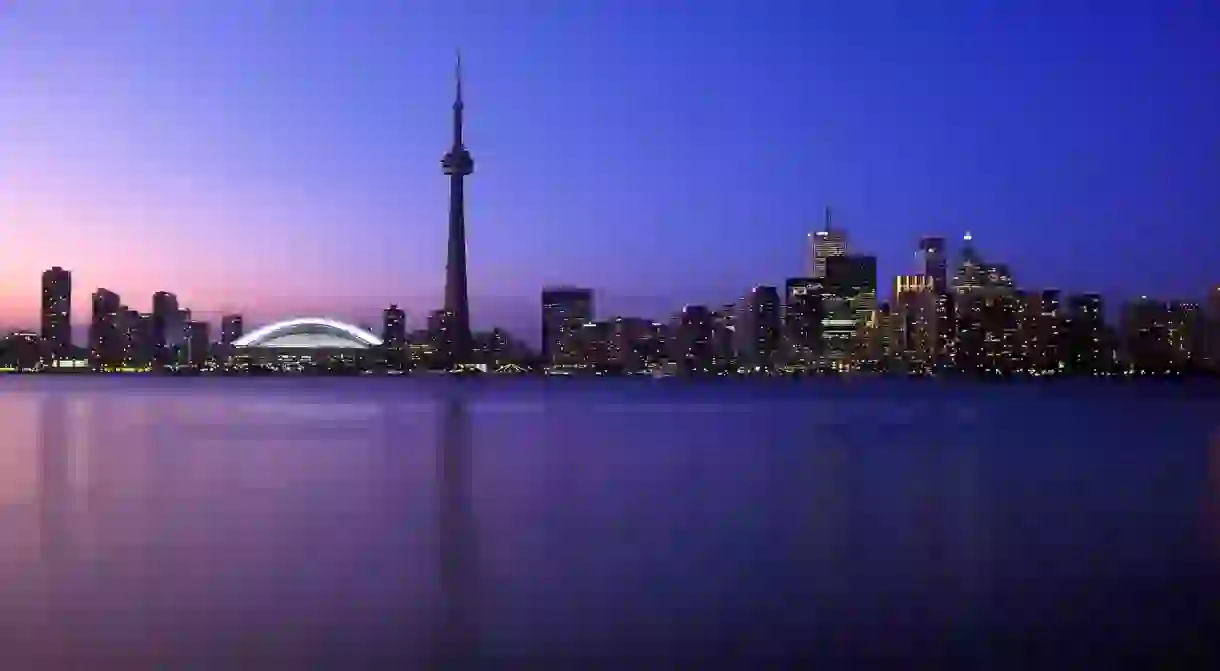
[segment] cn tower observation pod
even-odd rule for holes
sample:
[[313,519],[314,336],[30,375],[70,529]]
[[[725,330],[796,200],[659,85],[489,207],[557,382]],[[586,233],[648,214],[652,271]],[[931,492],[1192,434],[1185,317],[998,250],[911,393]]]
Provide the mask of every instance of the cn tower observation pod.
[[232,346],[240,348],[347,350],[365,350],[381,346],[382,340],[368,331],[346,323],[325,318],[304,317],[281,321],[259,328],[234,341]]

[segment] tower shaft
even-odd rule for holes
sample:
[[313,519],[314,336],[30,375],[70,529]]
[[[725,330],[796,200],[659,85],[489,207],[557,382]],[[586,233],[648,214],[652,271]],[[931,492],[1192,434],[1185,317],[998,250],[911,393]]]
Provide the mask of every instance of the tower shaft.
[[470,325],[467,280],[466,234],[464,212],[464,177],[473,173],[473,159],[463,144],[463,112],[461,60],[459,53],[456,66],[456,93],[453,108],[453,145],[442,161],[443,172],[450,176],[450,197],[445,297],[445,309],[448,320],[448,357],[452,365],[471,364],[472,338]]

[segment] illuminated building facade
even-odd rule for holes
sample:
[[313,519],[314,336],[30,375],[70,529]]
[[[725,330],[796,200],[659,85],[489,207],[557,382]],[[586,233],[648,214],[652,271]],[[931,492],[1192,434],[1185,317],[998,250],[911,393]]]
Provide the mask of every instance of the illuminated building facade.
[[660,352],[653,350],[652,341],[660,325],[646,319],[630,317],[617,317],[612,323],[609,352],[611,363],[629,371],[641,370],[650,363],[655,362]]
[[1063,361],[1063,336],[1062,331],[1064,319],[1061,303],[1061,296],[1058,290],[1051,289],[1042,291],[1017,294],[1022,306],[1020,326],[1020,339],[1023,349],[1024,368],[1028,373],[1040,375],[1060,373]]
[[813,278],[789,278],[785,283],[784,306],[784,334],[791,360],[796,363],[808,366],[816,364],[821,351],[821,341],[823,281]]
[[582,350],[577,333],[584,324],[593,320],[594,310],[593,293],[591,289],[567,286],[546,288],[541,293],[541,316],[542,336],[541,351],[544,361],[553,364],[582,364]]
[[41,335],[45,356],[52,359],[62,359],[70,356],[72,349],[71,310],[72,280],[71,272],[60,267],[56,266],[43,272],[41,286]]
[[825,210],[823,229],[810,234],[811,270],[812,277],[816,279],[822,279],[826,277],[826,260],[831,257],[846,255],[848,251],[848,243],[846,231],[834,229],[831,224],[831,214],[829,206]]
[[914,372],[928,372],[934,367],[937,354],[937,330],[939,322],[937,314],[937,294],[934,278],[928,275],[905,275],[896,277],[894,283],[893,304],[889,309],[890,352],[903,369]]
[[290,361],[295,365],[304,362],[319,363],[342,362],[369,362],[383,345],[383,341],[366,329],[331,319],[314,317],[306,317],[280,321],[252,331],[233,343],[233,348],[251,360],[263,363],[270,363]]
[[850,366],[853,362],[867,357],[868,340],[875,326],[874,320],[877,303],[877,270],[875,257],[860,255],[846,255],[827,258],[823,295],[823,353],[839,367]]
[[982,262],[974,246],[972,233],[967,232],[964,236],[959,261],[952,280],[951,288],[955,293],[964,294],[985,286],[985,272],[982,266]]

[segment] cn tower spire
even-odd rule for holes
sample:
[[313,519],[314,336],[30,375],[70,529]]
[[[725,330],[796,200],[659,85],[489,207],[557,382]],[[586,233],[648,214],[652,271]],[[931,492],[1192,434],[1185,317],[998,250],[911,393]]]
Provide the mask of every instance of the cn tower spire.
[[456,54],[455,73],[455,98],[453,106],[453,144],[442,160],[443,172],[450,177],[450,199],[445,294],[445,314],[449,321],[447,353],[451,365],[471,364],[472,348],[467,283],[466,234],[464,212],[464,178],[472,173],[474,168],[473,158],[464,146],[462,134],[463,125],[462,72],[460,51]]
[[455,53],[455,98],[453,106],[454,116],[454,149],[463,146],[462,129],[463,131],[463,112],[464,108],[462,84],[462,70],[461,53],[459,49]]
[[831,209],[829,205],[824,207],[824,232],[830,232],[831,228]]

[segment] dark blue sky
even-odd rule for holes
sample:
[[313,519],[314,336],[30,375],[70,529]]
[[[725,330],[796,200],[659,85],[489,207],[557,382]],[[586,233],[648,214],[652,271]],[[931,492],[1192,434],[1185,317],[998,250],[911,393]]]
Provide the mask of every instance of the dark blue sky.
[[453,50],[460,45],[467,70],[468,142],[478,165],[468,187],[471,278],[477,321],[531,325],[542,284],[573,283],[597,287],[603,313],[638,312],[659,316],[688,302],[719,303],[806,270],[806,238],[830,203],[856,251],[878,255],[881,284],[912,268],[916,238],[937,232],[955,240],[970,229],[983,255],[1010,263],[1023,287],[1196,297],[1220,280],[1220,9],[1204,2],[965,2],[795,1],[359,0],[10,0],[0,20],[0,218],[11,241],[0,254],[1,309],[6,320],[28,321],[36,310],[38,271],[56,263],[76,272],[78,312],[94,286],[114,288],[142,310],[155,289],[175,290],[196,311],[245,310],[258,320],[316,311],[366,320],[387,301],[406,303],[416,325],[440,300],[448,187],[438,165],[447,145]]

